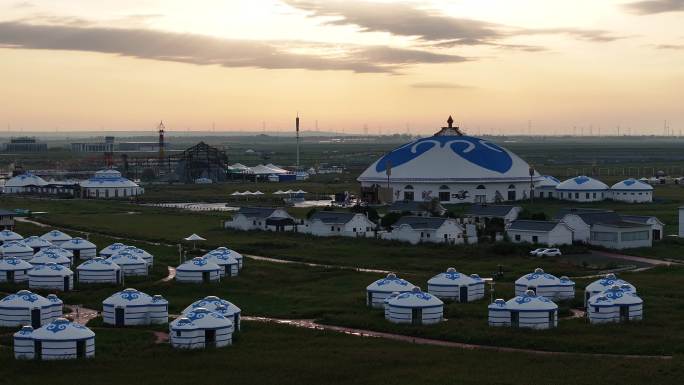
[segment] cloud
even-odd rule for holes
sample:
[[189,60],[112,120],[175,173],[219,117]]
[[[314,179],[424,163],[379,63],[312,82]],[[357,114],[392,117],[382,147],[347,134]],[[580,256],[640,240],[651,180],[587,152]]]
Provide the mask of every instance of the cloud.
[[470,89],[474,87],[458,84],[448,82],[436,81],[432,81],[430,82],[419,82],[409,85],[413,88],[426,89]]
[[654,46],[658,49],[669,50],[683,50],[684,48],[684,44],[659,44]]
[[[201,65],[217,65],[227,67],[251,67],[271,69],[346,70],[362,73],[396,73],[404,66],[421,63],[455,63],[468,60],[462,56],[434,53],[423,50],[368,46],[329,47],[321,43],[275,41],[269,42],[218,38],[200,35],[175,33],[146,29],[136,29],[112,28],[75,25],[40,25],[22,22],[0,22],[0,46],[14,48],[82,51],[106,53],[146,59],[187,63]],[[297,47],[317,47],[322,54],[304,54],[296,52]],[[326,53],[326,48],[336,48],[336,53]]]
[[645,1],[639,1],[625,4],[624,6],[629,12],[644,15],[656,14],[670,12],[677,12],[684,11],[684,0],[647,0]]

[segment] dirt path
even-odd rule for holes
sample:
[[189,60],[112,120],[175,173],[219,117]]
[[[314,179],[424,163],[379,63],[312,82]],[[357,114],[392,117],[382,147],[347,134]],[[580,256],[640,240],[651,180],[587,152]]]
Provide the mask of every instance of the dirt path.
[[171,281],[175,278],[176,274],[176,268],[169,266],[167,266],[168,271],[168,275],[165,277],[155,282],[156,283],[162,283]]
[[89,321],[95,318],[99,315],[99,311],[83,307],[80,305],[63,305],[72,311],[64,316],[73,322],[83,325],[87,325]]

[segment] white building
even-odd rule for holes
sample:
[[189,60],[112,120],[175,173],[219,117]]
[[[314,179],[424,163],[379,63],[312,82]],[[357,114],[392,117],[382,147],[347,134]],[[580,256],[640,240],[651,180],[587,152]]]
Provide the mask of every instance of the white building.
[[485,292],[485,281],[476,274],[468,275],[457,272],[455,268],[451,267],[444,272],[436,275],[428,280],[428,292],[441,299],[445,299],[452,300],[464,303],[475,301],[484,298]]
[[[466,237],[464,227],[451,218],[433,217],[425,217],[403,216],[392,227],[392,231],[382,234],[383,239],[401,241],[416,244],[423,242],[454,244],[461,244],[465,242]],[[468,239],[468,243],[477,243],[477,240]]]
[[654,188],[650,184],[631,178],[617,183],[610,187],[611,196],[613,200],[634,203],[653,202],[653,194]]
[[621,279],[618,279],[614,273],[608,273],[605,277],[595,281],[586,286],[584,299],[585,299],[584,305],[587,306],[588,301],[590,297],[600,294],[614,286],[619,286],[621,287],[626,285],[631,291],[636,293],[637,291],[636,287],[628,282]]
[[556,190],[557,193],[556,198],[563,200],[582,202],[590,202],[601,201],[609,197],[609,187],[604,183],[591,177],[583,176],[578,176],[567,180],[557,185]]
[[33,258],[34,252],[32,248],[23,243],[23,241],[5,241],[0,247],[0,254],[5,257],[15,257],[20,258],[24,260],[29,260]]
[[222,347],[231,345],[234,328],[233,322],[228,318],[218,313],[199,307],[185,314],[173,321],[170,325],[169,339],[172,347],[186,349],[201,349],[209,347]]
[[28,281],[28,272],[34,267],[29,263],[22,259],[14,257],[0,257],[0,282],[19,283]]
[[543,175],[539,181],[535,183],[535,198],[557,198],[556,188],[561,182],[556,178],[552,176],[548,175]]
[[187,261],[176,268],[176,279],[178,282],[199,283],[206,283],[219,281],[222,268],[216,264],[207,260],[206,258],[196,257]]
[[51,230],[40,237],[56,246],[60,246],[63,243],[73,238],[65,233],[58,230]]
[[39,266],[46,265],[50,263],[61,265],[70,269],[71,265],[71,259],[64,255],[56,253],[50,252],[42,252],[42,251],[35,254],[32,259],[28,261],[33,267]]
[[522,207],[510,205],[486,205],[476,204],[470,206],[464,216],[470,219],[470,221],[483,226],[487,224],[487,222],[493,219],[500,219],[505,225],[517,219],[522,209]]
[[369,220],[367,216],[361,213],[340,212],[328,211],[317,211],[307,221],[302,231],[316,236],[334,236],[357,237],[373,237],[376,224]]
[[232,303],[228,301],[215,296],[208,296],[200,300],[194,302],[182,311],[182,314],[187,314],[198,308],[204,308],[212,312],[218,313],[231,320],[233,323],[235,331],[239,331],[241,326],[241,309]]
[[28,325],[37,328],[51,322],[55,319],[61,317],[63,312],[63,302],[56,295],[52,294],[44,297],[26,290],[20,290],[15,294],[11,294],[0,300],[0,326],[5,327],[18,327]]
[[120,252],[109,258],[106,260],[119,266],[124,277],[129,276],[144,276],[148,275],[149,267],[145,260],[138,256],[125,251],[124,252]]
[[529,289],[537,295],[545,297],[554,300],[566,300],[574,298],[575,294],[575,283],[567,277],[563,276],[559,278],[551,274],[545,273],[543,269],[537,268],[533,273],[527,274],[515,281],[515,292],[517,296],[523,296]]
[[99,252],[99,256],[103,257],[104,258],[108,258],[127,248],[129,246],[119,242],[110,245],[106,247]]
[[370,307],[379,308],[383,307],[385,298],[392,294],[394,292],[402,293],[411,291],[414,287],[414,285],[403,279],[398,278],[395,273],[390,273],[385,277],[374,282],[367,286],[366,291],[367,294],[366,299],[366,305]]
[[653,241],[663,240],[664,235],[664,228],[665,224],[656,217],[654,216],[632,215],[620,215],[623,221],[647,225],[651,226],[652,237],[651,237]]
[[35,267],[28,272],[30,289],[46,289],[65,291],[69,291],[73,289],[73,272],[69,268],[52,263]]
[[592,324],[597,323],[623,322],[639,320],[643,320],[643,300],[627,285],[621,286],[614,286],[600,294],[597,294],[589,298],[587,309],[587,316]]
[[103,307],[102,314],[104,323],[118,327],[137,325],[164,324],[168,323],[168,301],[160,295],[151,296],[145,293],[132,288],[128,288],[112,295],[103,301]]
[[574,233],[572,240],[615,249],[619,249],[641,247],[651,247],[653,231],[652,225],[624,220],[621,216],[612,211],[602,210],[571,210],[561,212],[562,217],[561,221],[566,223],[572,228]]
[[233,215],[231,220],[224,222],[224,227],[237,230],[260,230],[283,231],[293,231],[296,226],[296,222],[294,218],[287,213],[288,212],[281,208],[243,207],[242,207]]
[[43,239],[38,236],[30,236],[24,239],[23,238],[23,243],[33,249],[34,253],[36,253],[43,249],[54,245],[48,241]]
[[97,248],[95,244],[89,241],[79,237],[76,237],[61,243],[60,247],[73,253],[74,260],[81,259],[89,259],[93,258],[97,256]]
[[122,275],[121,269],[122,268],[115,263],[100,257],[96,257],[79,264],[76,269],[78,273],[77,278],[79,283],[120,284]]
[[521,220],[516,220],[506,225],[506,233],[509,239],[515,243],[522,243],[541,244],[549,246],[555,246],[572,244],[573,240],[573,229],[563,222],[553,221]]
[[357,179],[361,184],[363,199],[370,202],[403,200],[410,201],[429,201],[437,197],[442,203],[480,203],[521,200],[529,197],[530,184],[540,179],[539,174],[533,171],[526,162],[510,151],[496,144],[484,139],[463,135],[459,128],[454,126],[451,116],[447,122],[448,126],[443,128],[433,136],[419,139],[396,148],[379,159],[367,168]]
[[387,320],[394,323],[410,324],[415,325],[428,325],[438,323],[443,320],[443,302],[435,296],[421,291],[420,287],[414,287],[411,291],[402,293],[387,300]]
[[23,240],[23,236],[15,232],[8,229],[3,229],[5,230],[0,231],[0,243],[2,243],[12,241],[19,241]]
[[490,326],[497,326],[516,327],[538,329],[547,329],[556,327],[558,319],[558,306],[548,298],[536,295],[533,290],[529,290],[508,301],[502,299],[498,299],[493,303],[488,306],[489,313],[488,320]]
[[80,183],[83,196],[89,198],[107,199],[116,198],[124,198],[137,196],[144,194],[144,189],[129,179],[122,177],[121,172],[111,169],[97,171],[94,176],[86,181]]
[[64,318],[59,318],[35,330],[30,326],[24,326],[21,330],[14,334],[14,351],[16,359],[59,360],[66,359],[89,358],[95,356],[95,333],[85,326],[71,322]]
[[3,193],[8,194],[19,194],[26,193],[30,192],[37,187],[42,187],[48,185],[48,182],[30,172],[25,172],[25,173],[15,176],[7,181],[3,187]]

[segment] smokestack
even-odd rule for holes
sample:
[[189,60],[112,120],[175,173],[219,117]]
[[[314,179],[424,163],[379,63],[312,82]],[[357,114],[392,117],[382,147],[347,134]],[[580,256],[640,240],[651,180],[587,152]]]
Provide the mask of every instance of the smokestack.
[[296,171],[299,171],[300,167],[300,163],[299,136],[299,129],[300,119],[297,112],[296,121]]

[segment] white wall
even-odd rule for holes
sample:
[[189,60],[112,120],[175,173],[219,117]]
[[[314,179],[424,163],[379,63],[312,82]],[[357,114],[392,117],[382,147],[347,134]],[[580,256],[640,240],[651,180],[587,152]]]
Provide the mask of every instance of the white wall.
[[652,202],[653,195],[651,191],[611,191],[611,196],[613,200],[634,203],[639,203]]
[[573,229],[574,233],[573,238],[574,241],[588,242],[590,237],[590,226],[583,221],[580,217],[574,214],[566,214],[562,219],[569,227]]
[[358,237],[373,237],[375,224],[368,219],[365,215],[358,213],[350,221],[344,224],[327,224],[318,219],[307,222],[303,232],[318,236],[335,236]]
[[[394,228],[391,232],[383,234],[383,238],[386,239],[408,242],[412,244],[417,244],[421,242],[442,243],[449,243],[460,244],[464,242],[463,237],[463,228],[453,220],[447,220],[441,227],[435,230],[430,229],[416,230],[405,224]],[[445,233],[447,237],[445,241]]]
[[[449,183],[391,182],[390,185],[394,192],[393,201],[399,201],[404,200],[404,191],[414,191],[414,201],[424,201],[439,197],[439,191],[450,191],[450,200],[441,202],[448,203],[475,203],[477,195],[485,195],[485,203],[491,203],[495,202],[496,193],[498,190],[504,202],[508,200],[508,185],[515,185],[516,200],[520,200],[525,197],[529,198],[529,180],[524,182],[502,183]],[[466,191],[468,196],[467,198],[460,199],[452,195],[457,194],[461,191]],[[368,187],[375,183],[364,182],[361,186]],[[481,184],[487,187],[483,190],[478,190],[477,186]],[[439,190],[442,185],[448,186],[450,190]],[[405,190],[404,187],[408,185],[413,186],[413,190]],[[386,187],[386,184],[380,184],[381,186]],[[422,194],[425,193],[425,198]]]
[[602,201],[611,196],[611,193],[607,190],[605,191],[586,191],[588,192],[580,191],[557,191],[556,196],[557,199],[572,201],[583,202],[587,202]]
[[[507,230],[507,233],[512,242],[519,243],[525,242],[534,243],[533,238],[535,236],[539,237],[536,243],[552,246],[572,244],[573,238],[573,232],[566,226],[562,225],[558,225],[548,232],[542,231],[531,231],[511,230]],[[520,240],[516,240],[516,235],[520,235]]]

